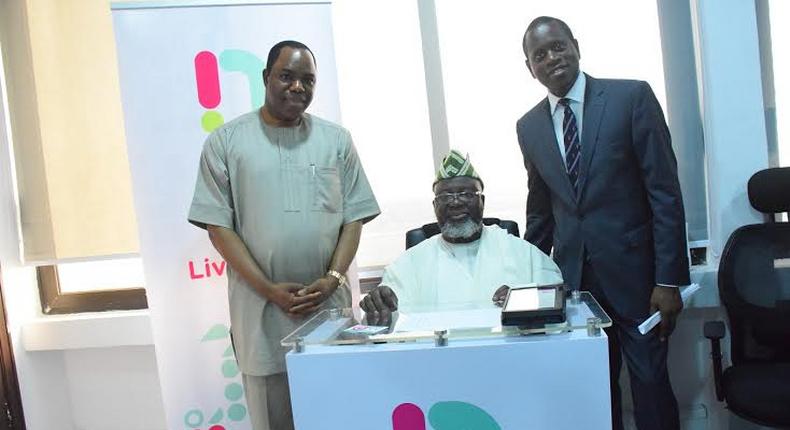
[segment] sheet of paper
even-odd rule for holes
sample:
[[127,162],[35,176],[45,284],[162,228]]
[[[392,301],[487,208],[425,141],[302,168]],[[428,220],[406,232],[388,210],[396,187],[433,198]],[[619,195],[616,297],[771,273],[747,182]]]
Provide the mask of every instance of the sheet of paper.
[[407,314],[399,313],[395,326],[394,332],[427,331],[432,331],[442,329],[477,328],[486,327],[497,327],[501,325],[501,309],[496,307],[480,309],[415,313]]
[[552,288],[548,289],[531,288],[511,289],[506,306],[506,311],[527,311],[554,307],[555,301],[556,290]]
[[[638,327],[639,332],[644,335],[646,334],[658,324],[661,320],[660,312],[655,312],[641,324]],[[700,288],[699,284],[694,283],[685,288],[681,292],[681,297],[685,308],[686,304],[687,306],[688,301]]]
[[774,259],[773,262],[774,269],[785,269],[790,268],[790,258],[780,258],[778,259]]

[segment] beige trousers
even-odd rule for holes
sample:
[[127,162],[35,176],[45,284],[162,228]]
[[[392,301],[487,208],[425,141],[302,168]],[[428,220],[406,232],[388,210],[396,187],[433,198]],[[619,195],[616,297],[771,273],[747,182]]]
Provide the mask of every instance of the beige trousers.
[[253,430],[294,430],[288,381],[286,372],[267,376],[255,376],[243,374],[243,383],[245,391],[247,406]]

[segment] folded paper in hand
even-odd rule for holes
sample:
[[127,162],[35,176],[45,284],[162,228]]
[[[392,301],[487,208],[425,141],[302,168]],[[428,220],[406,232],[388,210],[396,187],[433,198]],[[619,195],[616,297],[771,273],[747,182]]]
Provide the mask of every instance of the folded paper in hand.
[[[643,335],[647,334],[651,330],[661,321],[661,316],[659,311],[654,313],[642,323],[638,327],[639,332]],[[681,290],[681,296],[683,303],[684,307],[687,306],[689,300],[691,296],[697,292],[700,288],[699,284],[694,283]]]

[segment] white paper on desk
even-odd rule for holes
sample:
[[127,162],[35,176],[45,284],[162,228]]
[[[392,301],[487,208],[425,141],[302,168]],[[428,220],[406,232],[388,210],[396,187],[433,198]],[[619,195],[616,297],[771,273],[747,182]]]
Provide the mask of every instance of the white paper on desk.
[[440,329],[478,328],[483,327],[496,327],[501,325],[501,309],[493,306],[491,308],[451,311],[426,312],[405,314],[400,312],[395,324],[394,332],[427,331],[432,331]]
[[[647,334],[651,330],[661,321],[660,311],[659,313],[658,311],[654,313],[642,323],[638,327],[639,332],[643,335]],[[688,304],[688,300],[700,289],[700,285],[695,283],[694,283],[683,289],[680,293],[681,297],[684,307]]]

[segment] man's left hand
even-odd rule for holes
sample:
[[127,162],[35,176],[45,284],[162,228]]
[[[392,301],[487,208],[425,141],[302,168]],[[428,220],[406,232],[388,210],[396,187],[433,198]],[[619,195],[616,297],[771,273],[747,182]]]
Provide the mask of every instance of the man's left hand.
[[316,280],[296,293],[297,297],[307,296],[312,298],[310,300],[299,305],[291,308],[289,312],[296,314],[308,314],[317,310],[325,300],[326,300],[332,295],[339,285],[337,278],[326,276]]
[[661,315],[661,320],[659,328],[659,337],[663,343],[671,334],[675,327],[676,319],[683,308],[683,304],[678,287],[674,287],[656,286],[653,289],[650,300],[650,315],[659,310]]

